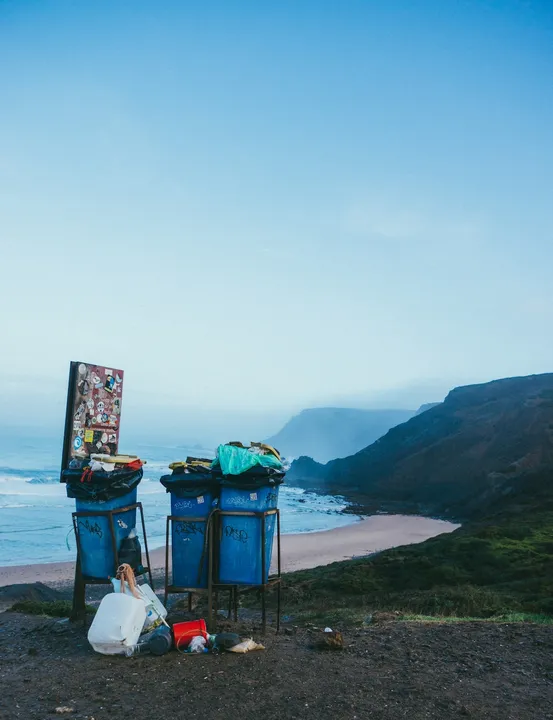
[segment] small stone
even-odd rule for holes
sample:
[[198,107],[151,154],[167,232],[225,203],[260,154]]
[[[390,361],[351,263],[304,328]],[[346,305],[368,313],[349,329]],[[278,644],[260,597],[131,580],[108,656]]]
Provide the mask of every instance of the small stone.
[[55,708],[55,713],[58,714],[63,714],[72,713],[76,712],[74,707],[64,706],[59,706]]

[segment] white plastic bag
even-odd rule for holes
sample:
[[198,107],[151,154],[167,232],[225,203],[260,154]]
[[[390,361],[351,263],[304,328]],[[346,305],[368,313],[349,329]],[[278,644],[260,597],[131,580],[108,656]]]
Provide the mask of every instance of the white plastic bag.
[[121,592],[106,595],[101,602],[88,633],[88,640],[95,651],[104,654],[124,654],[126,648],[133,646],[137,643],[143,628],[146,617],[146,610],[144,602]]
[[[135,586],[137,591],[145,605],[146,611],[146,619],[144,629],[149,630],[163,622],[167,615],[167,611],[152,589],[148,584],[144,584]],[[115,593],[121,593],[121,580],[113,577],[111,581]],[[130,589],[129,585],[125,580],[125,594],[134,597],[132,590]]]
[[192,638],[186,652],[195,653],[204,653],[206,646],[206,639],[202,636],[196,636]]

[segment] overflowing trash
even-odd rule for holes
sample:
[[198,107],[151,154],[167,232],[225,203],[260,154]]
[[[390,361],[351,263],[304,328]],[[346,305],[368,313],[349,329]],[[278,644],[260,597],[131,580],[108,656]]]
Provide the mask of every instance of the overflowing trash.
[[62,480],[66,485],[67,496],[76,500],[102,502],[113,500],[125,496],[136,488],[142,479],[144,461],[135,456],[128,456],[92,455],[88,461],[75,461],[74,466],[62,471]]
[[285,474],[285,465],[279,453],[276,449],[262,443],[252,443],[249,448],[239,443],[229,443],[225,445],[220,445],[217,450],[217,455],[211,466],[214,471],[219,471],[223,476],[234,475],[242,475],[253,469],[265,470],[265,475],[270,477],[273,473],[270,471],[276,471],[276,474]]
[[88,633],[88,640],[95,651],[102,654],[113,655],[117,654],[132,657],[142,653],[160,657],[169,652],[173,647],[178,651],[189,654],[230,652],[243,653],[253,650],[263,650],[264,646],[255,642],[250,638],[243,639],[236,633],[209,634],[204,619],[174,623],[171,629],[166,620],[167,611],[150,586],[146,584],[138,585],[131,567],[127,564],[123,564],[118,568],[117,577],[112,579],[113,592],[103,598]]

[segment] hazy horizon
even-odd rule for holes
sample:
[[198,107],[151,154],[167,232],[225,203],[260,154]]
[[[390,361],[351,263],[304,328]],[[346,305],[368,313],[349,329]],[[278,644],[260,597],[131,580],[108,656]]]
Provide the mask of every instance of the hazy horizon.
[[62,427],[69,360],[97,362],[126,370],[122,433],[194,438],[268,436],[301,409],[320,406],[417,407],[443,398],[452,386],[553,370],[553,286],[550,269],[553,262],[553,3],[512,0],[444,3],[433,0],[395,0],[389,3],[251,3],[240,0],[198,3],[46,0],[0,3],[0,83],[5,111],[0,114],[0,233],[2,248],[0,390],[0,424],[57,431]]

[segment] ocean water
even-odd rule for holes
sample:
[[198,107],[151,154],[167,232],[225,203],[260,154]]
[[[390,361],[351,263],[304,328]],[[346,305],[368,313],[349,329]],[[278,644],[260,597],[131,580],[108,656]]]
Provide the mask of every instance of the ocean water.
[[[59,483],[59,466],[62,446],[54,440],[10,438],[2,437],[0,441],[0,566],[74,560],[76,552],[71,516],[75,501],[66,497],[65,485]],[[170,462],[185,459],[187,455],[214,456],[211,451],[173,447],[136,446],[131,451],[147,461],[144,470],[144,478],[138,488],[138,499],[143,503],[149,547],[153,549],[164,545],[166,517],[170,510],[170,497],[158,481],[161,476],[170,472],[167,467]],[[280,502],[282,533],[302,533],[330,529],[355,522],[355,517],[340,512],[347,505],[342,498],[318,495],[284,485],[280,487]]]

